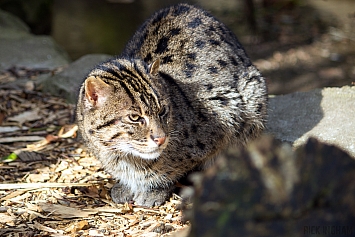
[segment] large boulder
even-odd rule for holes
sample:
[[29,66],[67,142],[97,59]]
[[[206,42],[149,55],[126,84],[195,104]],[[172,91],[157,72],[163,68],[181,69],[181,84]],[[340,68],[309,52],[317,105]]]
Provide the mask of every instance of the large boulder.
[[[77,97],[77,93],[82,82],[86,74],[97,64],[108,59],[113,56],[101,54],[84,56],[73,63],[72,64],[66,52],[49,36],[36,36],[31,34],[28,27],[18,18],[4,11],[0,11],[0,71],[5,71],[10,69],[14,71],[23,69],[27,71],[35,71],[40,74],[34,81],[37,87],[54,95],[62,97],[71,103],[75,103]],[[26,76],[13,82],[8,86],[24,88],[28,79]],[[53,72],[60,72],[53,75]]]
[[70,61],[70,60],[66,52],[62,50],[60,46],[54,42],[52,38],[48,36],[37,36],[30,34],[27,26],[18,18],[4,11],[0,11],[0,70],[7,70],[13,67],[21,67],[31,69],[53,69],[67,65]]
[[5,11],[1,10],[0,11],[0,27],[1,31],[0,38],[9,38],[7,39],[25,37],[30,35],[30,31],[28,26],[17,17]]
[[12,67],[21,67],[31,69],[55,69],[67,65],[70,61],[67,55],[54,41],[51,37],[45,36],[30,36],[21,38],[13,39],[5,39],[0,37],[0,70],[4,70],[8,69]]
[[308,138],[314,137],[326,143],[336,145],[355,158],[355,87],[346,86],[341,88],[330,88],[318,89],[308,92],[298,92],[281,96],[270,98],[268,124],[268,132],[272,134],[277,138],[283,141],[290,142],[295,147],[305,144]]

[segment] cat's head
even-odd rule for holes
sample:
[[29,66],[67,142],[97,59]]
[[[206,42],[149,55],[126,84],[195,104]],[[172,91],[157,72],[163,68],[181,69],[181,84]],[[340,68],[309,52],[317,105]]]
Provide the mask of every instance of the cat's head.
[[167,146],[169,142],[170,125],[171,119],[171,109],[169,105],[168,97],[164,86],[157,76],[159,68],[159,60],[155,61],[150,66],[139,60],[130,60],[116,59],[116,60],[105,63],[92,71],[86,79],[81,90],[81,103],[83,114],[84,132],[89,139],[96,147],[103,146],[110,150],[118,152],[124,155],[131,155],[145,159],[154,159],[158,158]]

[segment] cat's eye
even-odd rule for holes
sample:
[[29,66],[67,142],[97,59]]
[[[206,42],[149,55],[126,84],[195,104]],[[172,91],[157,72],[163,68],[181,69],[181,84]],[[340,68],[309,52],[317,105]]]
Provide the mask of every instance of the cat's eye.
[[144,122],[144,118],[136,114],[131,114],[127,117],[133,122]]
[[142,118],[138,115],[134,114],[131,114],[128,116],[131,121],[136,122],[140,120],[138,119]]

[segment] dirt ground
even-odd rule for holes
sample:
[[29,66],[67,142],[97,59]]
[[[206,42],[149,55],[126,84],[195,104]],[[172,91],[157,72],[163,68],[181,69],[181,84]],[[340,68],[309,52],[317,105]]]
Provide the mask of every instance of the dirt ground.
[[[180,205],[182,200],[176,194],[164,206],[153,208],[145,208],[129,204],[120,205],[112,202],[108,193],[113,184],[113,180],[102,170],[99,161],[86,152],[80,141],[75,138],[77,126],[70,123],[73,116],[74,106],[68,104],[62,99],[45,95],[38,91],[28,90],[0,89],[0,107],[0,156],[3,160],[0,165],[0,236],[164,236],[168,233],[188,227],[188,222],[183,222]],[[14,74],[8,73],[2,75],[1,79],[9,78]],[[30,72],[22,69],[23,74]]]

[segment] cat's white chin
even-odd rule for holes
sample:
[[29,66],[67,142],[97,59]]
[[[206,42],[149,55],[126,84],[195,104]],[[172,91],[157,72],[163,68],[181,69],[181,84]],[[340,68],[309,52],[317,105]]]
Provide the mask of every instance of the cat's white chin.
[[143,159],[151,160],[156,159],[160,156],[161,153],[157,151],[154,152],[144,153],[134,150],[130,152],[132,153],[132,155],[139,157]]

